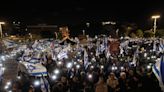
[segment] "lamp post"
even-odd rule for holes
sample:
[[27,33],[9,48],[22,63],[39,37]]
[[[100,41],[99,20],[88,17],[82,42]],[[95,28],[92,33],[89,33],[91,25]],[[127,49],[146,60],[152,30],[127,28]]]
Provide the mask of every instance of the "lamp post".
[[157,23],[157,19],[160,18],[160,15],[155,15],[151,17],[153,18],[151,19],[154,19],[154,25],[153,27],[154,37],[156,33]]
[[0,22],[0,29],[1,39],[3,36],[2,29],[2,25],[6,23],[4,22]]

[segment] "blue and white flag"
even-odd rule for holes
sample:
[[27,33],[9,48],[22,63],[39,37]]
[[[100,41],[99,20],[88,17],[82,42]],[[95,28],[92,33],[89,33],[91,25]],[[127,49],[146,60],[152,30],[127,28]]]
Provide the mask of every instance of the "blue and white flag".
[[50,92],[50,86],[48,80],[44,77],[42,77],[40,81],[41,85],[41,91],[44,92]]
[[156,43],[154,40],[153,47],[153,51],[156,51],[157,50]]
[[85,70],[87,68],[89,64],[88,59],[88,54],[86,50],[84,50],[84,64]]
[[8,47],[8,49],[11,48],[17,47],[17,44],[13,41],[6,39],[4,40],[3,41],[3,42],[7,49]]
[[157,78],[159,82],[159,86],[160,86],[163,92],[164,92],[164,56],[161,56],[161,57],[160,61],[157,61],[155,65],[154,65],[152,69],[153,69],[153,72]]

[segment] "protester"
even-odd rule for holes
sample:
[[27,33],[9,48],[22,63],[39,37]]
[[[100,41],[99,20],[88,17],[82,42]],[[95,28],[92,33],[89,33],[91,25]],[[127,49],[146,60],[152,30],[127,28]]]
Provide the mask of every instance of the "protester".
[[[64,43],[60,46],[60,42],[51,44],[51,47],[49,41],[35,43],[32,48],[26,48],[21,58],[28,58],[21,61],[29,62],[36,58],[33,54],[39,55],[35,54],[37,53],[41,54],[39,60],[41,60],[41,64],[45,69],[48,74],[47,76],[42,76],[49,82],[46,84],[42,83],[46,86],[42,88],[51,90],[51,92],[161,92],[158,82],[155,78],[154,74],[152,72],[151,68],[160,55],[161,54],[155,54],[158,52],[153,51],[153,47],[155,50],[155,46],[150,46],[154,44],[148,40],[142,39],[135,40],[137,39],[128,40],[124,39],[125,40],[116,40],[116,45],[114,44],[115,42],[112,43],[112,47],[111,49],[108,40],[112,38],[104,37],[100,37],[96,38],[92,38],[88,41],[86,45],[78,43],[78,44],[69,45],[69,43]],[[29,78],[28,77],[26,82],[23,82],[21,86],[22,86],[21,91],[26,92],[28,87],[28,92],[40,92],[41,84],[37,87],[35,87],[33,81],[40,78],[40,77],[33,76]],[[122,47],[118,46],[120,41],[121,46]],[[40,67],[38,71],[43,70]],[[114,47],[114,51],[110,50]],[[13,90],[14,90],[18,87],[14,87]],[[119,55],[119,50],[121,52]],[[48,85],[51,87],[49,89]],[[121,50],[117,49],[121,48]],[[34,77],[33,79],[32,81],[32,77]],[[33,85],[32,87],[29,85]],[[29,56],[28,53],[26,53],[29,52]]]

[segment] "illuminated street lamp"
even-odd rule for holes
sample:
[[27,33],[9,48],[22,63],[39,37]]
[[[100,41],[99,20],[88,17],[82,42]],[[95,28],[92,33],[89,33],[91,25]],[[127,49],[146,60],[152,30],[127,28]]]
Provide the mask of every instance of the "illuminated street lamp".
[[156,15],[152,16],[152,19],[154,19],[154,24],[153,28],[154,36],[155,36],[157,25],[156,26],[157,22],[157,19],[160,18],[160,15]]
[[2,25],[6,23],[4,22],[0,22],[0,29],[1,39],[3,36],[2,29]]

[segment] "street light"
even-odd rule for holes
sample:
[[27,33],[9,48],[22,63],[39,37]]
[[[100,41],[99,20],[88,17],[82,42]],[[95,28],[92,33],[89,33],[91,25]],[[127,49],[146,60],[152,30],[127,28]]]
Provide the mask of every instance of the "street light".
[[4,22],[0,22],[0,29],[1,39],[3,35],[2,30],[2,25],[6,23]]
[[157,26],[156,23],[158,18],[160,18],[160,15],[154,15],[153,14],[152,19],[154,19],[154,24],[153,28],[154,36],[155,36]]

